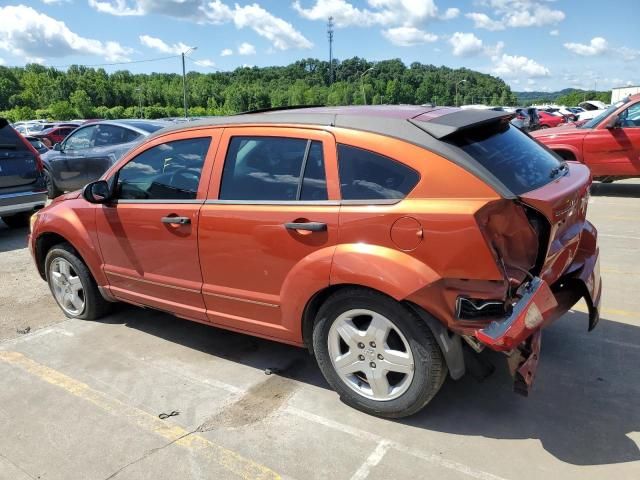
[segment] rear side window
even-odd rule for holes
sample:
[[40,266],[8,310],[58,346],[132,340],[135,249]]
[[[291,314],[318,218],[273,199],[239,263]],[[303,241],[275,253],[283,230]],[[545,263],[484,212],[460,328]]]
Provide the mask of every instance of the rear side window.
[[150,148],[127,163],[120,171],[118,175],[118,199],[153,200],[182,200],[195,199],[205,158],[212,138],[207,137],[169,142]]
[[231,139],[225,161],[219,198],[223,200],[266,201],[327,200],[327,193],[322,142],[295,138],[273,137],[248,137],[238,136]]
[[362,149],[345,145],[338,145],[338,158],[342,200],[369,200],[392,199],[403,199],[415,186],[419,180],[419,174],[409,167],[387,157]]
[[453,137],[448,141],[459,147],[496,177],[510,190],[516,195],[522,194],[546,185],[559,173],[560,160],[551,152],[517,128],[505,124],[498,127],[463,131]]

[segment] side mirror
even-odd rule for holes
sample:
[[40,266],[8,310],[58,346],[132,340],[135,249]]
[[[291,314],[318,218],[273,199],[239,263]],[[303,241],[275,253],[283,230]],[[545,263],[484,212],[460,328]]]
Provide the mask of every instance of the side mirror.
[[62,151],[62,147],[60,143],[55,143],[53,146],[53,150],[58,151]]
[[605,128],[609,129],[613,129],[617,128],[621,126],[621,122],[620,117],[616,115],[607,120],[606,125],[605,123]]
[[86,185],[83,190],[82,194],[84,199],[91,203],[96,204],[101,204],[105,203],[109,201],[111,197],[111,193],[108,182],[104,180],[97,180]]

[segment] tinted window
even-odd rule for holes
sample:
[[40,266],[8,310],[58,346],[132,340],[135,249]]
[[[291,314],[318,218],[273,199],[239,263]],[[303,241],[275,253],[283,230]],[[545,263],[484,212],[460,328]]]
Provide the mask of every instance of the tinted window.
[[195,199],[205,158],[211,139],[207,138],[198,138],[165,143],[151,148],[142,153],[127,163],[120,171],[118,175],[118,190],[120,199],[157,199],[161,200],[184,199]]
[[[227,200],[290,201],[299,200],[327,200],[322,143],[301,139],[274,137],[233,137],[230,142],[224,167],[219,199]],[[300,182],[304,169],[304,183]]]
[[419,180],[419,174],[409,167],[387,157],[359,148],[343,145],[338,145],[338,158],[342,200],[351,200],[402,199],[412,190]]
[[536,189],[550,182],[554,176],[559,173],[557,169],[561,162],[548,150],[517,128],[511,127],[507,124],[496,128],[478,129],[460,133],[452,138],[449,142],[458,146],[483,166],[496,177],[510,190],[517,195]]
[[71,135],[66,139],[64,146],[64,150],[78,150],[83,149],[90,148],[94,146],[93,136],[96,128],[96,126],[90,126],[77,130]]

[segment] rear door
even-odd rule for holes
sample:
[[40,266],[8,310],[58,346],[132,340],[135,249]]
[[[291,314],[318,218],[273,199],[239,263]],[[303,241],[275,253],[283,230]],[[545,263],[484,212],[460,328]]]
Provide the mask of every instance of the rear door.
[[36,157],[31,149],[29,149],[21,137],[4,119],[0,119],[0,188],[6,188],[26,186],[36,182],[39,175]]
[[246,331],[259,335],[295,341],[301,318],[286,314],[288,304],[304,302],[302,285],[291,285],[289,274],[326,248],[328,261],[307,270],[303,276],[293,275],[299,282],[306,278],[324,286],[329,286],[331,258],[338,236],[339,198],[335,154],[335,140],[330,133],[309,129],[266,127],[225,128],[216,160],[209,195],[200,215],[199,243],[204,299],[210,321],[235,330]]

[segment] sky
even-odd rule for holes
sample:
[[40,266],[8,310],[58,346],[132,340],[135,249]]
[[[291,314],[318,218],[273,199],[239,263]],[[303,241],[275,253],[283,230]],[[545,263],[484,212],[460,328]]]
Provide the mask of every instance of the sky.
[[137,62],[103,67],[108,71],[127,69],[136,73],[181,72],[180,53],[189,51],[187,65],[189,70],[207,72],[231,70],[241,66],[285,65],[308,57],[328,59],[327,18],[334,17],[334,58],[343,59],[358,56],[372,61],[399,58],[407,64],[415,61],[455,68],[464,67],[495,75],[503,79],[516,91],[553,91],[568,87],[605,90],[616,86],[640,85],[640,40],[637,34],[637,22],[640,17],[640,0],[477,0],[455,1],[433,0],[29,0],[0,0],[0,65],[19,66],[32,62],[63,68],[71,64],[92,65]]

